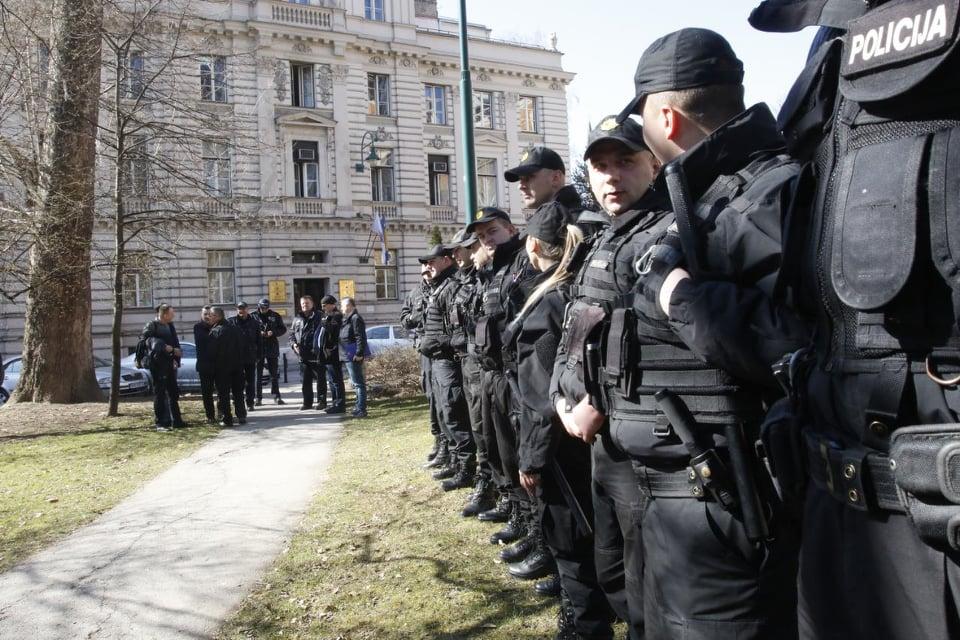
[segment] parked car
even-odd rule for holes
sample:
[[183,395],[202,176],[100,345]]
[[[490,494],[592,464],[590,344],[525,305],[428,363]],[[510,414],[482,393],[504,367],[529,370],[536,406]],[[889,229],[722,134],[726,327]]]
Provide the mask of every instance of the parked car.
[[[120,381],[120,395],[134,395],[150,393],[151,388],[151,380],[148,373],[137,369],[133,366],[125,366],[121,360]],[[0,387],[0,404],[5,403],[16,388],[21,373],[22,357],[15,357],[7,360],[3,365],[3,381]],[[108,392],[110,388],[111,374],[111,363],[95,355],[93,358],[98,385],[102,391]]]
[[374,357],[380,351],[387,348],[396,347],[406,347],[413,348],[413,341],[410,337],[408,331],[400,325],[379,325],[366,328],[366,334],[371,356]]
[[[180,368],[178,372],[177,379],[178,385],[181,391],[200,391],[200,386],[199,374],[196,369],[196,348],[194,343],[186,342],[181,342],[182,355]],[[136,369],[135,354],[131,354],[121,359],[121,365],[125,367]],[[145,375],[150,378],[149,370],[137,370]]]

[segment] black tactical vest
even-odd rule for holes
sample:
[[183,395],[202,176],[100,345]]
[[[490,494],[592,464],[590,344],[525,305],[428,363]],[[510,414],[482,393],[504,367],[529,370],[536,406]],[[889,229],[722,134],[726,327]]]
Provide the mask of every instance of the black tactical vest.
[[[509,260],[497,266],[495,270],[487,272],[487,277],[481,280],[478,286],[480,314],[475,325],[474,338],[474,353],[478,356],[483,367],[488,370],[503,369],[504,346],[502,334],[509,320],[509,313],[511,305],[510,295],[515,289],[515,285],[524,275],[526,268],[526,262],[518,258],[518,252],[522,251],[518,239],[513,239],[508,247],[498,247],[497,251],[507,250],[505,255]],[[500,260],[500,256],[496,255],[494,265]]]
[[444,298],[452,299],[453,295],[451,288],[458,286],[453,273],[454,271],[452,267],[441,282],[433,288],[428,299],[424,320],[424,336],[452,335],[452,330],[445,313],[446,304]]
[[927,365],[956,369],[960,361],[960,89],[957,16],[960,0],[880,3],[846,24],[846,34],[823,45],[799,80],[780,119],[789,133],[814,120],[811,105],[832,103],[830,135],[819,141],[812,167],[817,187],[809,205],[812,212],[809,228],[794,219],[790,225],[795,241],[787,245],[787,259],[801,263],[796,279],[810,285],[803,302],[818,319],[818,347],[825,369],[841,372],[878,372],[897,362],[911,361],[917,369]]
[[478,294],[479,282],[476,271],[471,269],[468,273],[461,271],[458,277],[459,285],[449,312],[448,322],[453,331],[462,332],[466,344],[473,344],[476,317],[480,311],[477,305],[479,298]]

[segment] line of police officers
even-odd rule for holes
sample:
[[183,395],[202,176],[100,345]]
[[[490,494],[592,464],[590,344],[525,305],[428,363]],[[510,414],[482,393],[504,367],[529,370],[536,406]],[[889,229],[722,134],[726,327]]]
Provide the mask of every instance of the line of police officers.
[[742,65],[724,37],[706,29],[683,29],[656,40],[642,55],[635,74],[635,99],[591,131],[584,157],[601,215],[582,210],[556,153],[534,146],[504,178],[519,184],[526,208],[537,208],[521,237],[506,211],[486,207],[454,241],[423,256],[423,284],[408,296],[402,320],[417,333],[436,444],[428,459],[445,491],[474,486],[462,515],[507,523],[490,541],[513,544],[500,551],[512,576],[534,579],[556,569],[562,594],[559,638],[611,638],[614,617],[627,622],[630,638],[960,638],[960,430],[955,413],[960,405],[960,276],[960,115],[956,66],[959,1],[766,0],[750,17],[756,27],[778,32],[820,24],[808,62],[777,120],[764,104],[745,107]]

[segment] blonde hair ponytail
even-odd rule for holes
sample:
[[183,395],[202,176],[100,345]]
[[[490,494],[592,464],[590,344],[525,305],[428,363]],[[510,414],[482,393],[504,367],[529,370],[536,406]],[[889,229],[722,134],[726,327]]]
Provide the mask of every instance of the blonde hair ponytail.
[[[566,236],[559,265],[553,273],[530,294],[519,314],[522,316],[538,302],[546,292],[573,276],[570,267],[578,246],[584,239],[583,231],[577,226],[569,223],[566,227]],[[560,254],[561,247],[544,243],[538,239],[541,245],[541,253],[548,259]]]

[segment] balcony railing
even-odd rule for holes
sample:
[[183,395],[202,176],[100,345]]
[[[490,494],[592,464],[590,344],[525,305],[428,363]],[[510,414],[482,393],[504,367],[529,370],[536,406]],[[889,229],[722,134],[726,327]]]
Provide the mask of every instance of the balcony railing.
[[318,217],[323,216],[329,216],[333,214],[335,209],[335,200],[330,199],[304,198],[289,197],[284,199],[283,205],[283,211],[286,215]]
[[432,222],[437,223],[453,223],[456,219],[456,209],[449,206],[430,206],[430,217]]
[[333,13],[330,9],[288,2],[274,1],[271,5],[271,16],[273,21],[311,28],[328,29],[333,29]]
[[371,210],[373,214],[378,215],[382,218],[388,220],[393,219],[395,220],[400,218],[400,213],[397,205],[393,203],[385,203],[371,202]]

